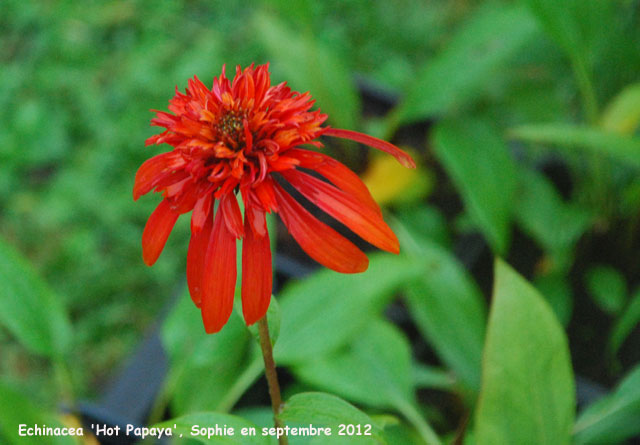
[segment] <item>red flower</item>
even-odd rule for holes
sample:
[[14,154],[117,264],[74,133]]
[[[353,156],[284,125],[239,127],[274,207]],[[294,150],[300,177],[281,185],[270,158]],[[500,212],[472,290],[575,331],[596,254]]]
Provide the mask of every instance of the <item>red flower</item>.
[[[368,258],[359,248],[313,216],[287,192],[273,176],[276,172],[309,200],[370,243],[386,251],[399,253],[399,245],[395,235],[383,220],[380,209],[361,180],[344,165],[324,154],[300,148],[303,144],[323,147],[318,138],[323,135],[350,139],[384,151],[396,157],[404,165],[412,168],[416,165],[408,155],[390,143],[360,133],[321,126],[327,117],[319,111],[309,111],[314,103],[309,94],[294,92],[284,83],[271,87],[268,65],[242,69],[238,66],[232,83],[226,78],[224,67],[210,90],[196,77],[189,81],[185,94],[177,91],[169,106],[170,113],[159,111],[150,125],[165,127],[165,131],[148,139],[146,145],[167,143],[173,147],[172,151],[157,155],[143,163],[137,172],[133,193],[134,200],[154,189],[165,197],[147,221],[142,237],[143,259],[148,266],[156,262],[179,215],[191,211],[191,236],[187,258],[187,280],[192,299],[201,310],[205,328],[208,333],[218,332],[227,321],[232,311],[236,278],[236,239],[243,239],[242,256],[242,307],[246,324],[252,324],[264,316],[269,305],[272,288],[271,251],[264,212],[276,211],[300,246],[316,261],[338,272],[349,273],[363,272],[368,266]],[[327,179],[330,184],[304,172],[301,168],[315,172]],[[244,204],[244,222],[236,196],[239,191]],[[219,203],[214,217],[214,203],[217,199]]]

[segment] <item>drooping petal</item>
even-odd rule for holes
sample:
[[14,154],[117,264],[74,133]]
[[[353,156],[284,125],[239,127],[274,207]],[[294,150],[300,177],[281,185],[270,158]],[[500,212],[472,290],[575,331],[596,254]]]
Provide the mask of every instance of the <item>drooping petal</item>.
[[[272,289],[272,269],[270,243],[268,234],[259,237],[251,227],[250,218],[245,213],[245,236],[243,240],[242,261],[242,304],[243,314],[247,325],[253,324],[265,315],[269,306]],[[262,218],[262,225],[266,225],[264,211],[253,210],[253,218]]]
[[237,272],[236,267],[236,238],[229,230],[225,221],[222,205],[215,216],[205,259],[205,268],[202,283],[202,293],[201,310],[206,333],[216,333],[226,324],[232,311]]
[[207,212],[208,217],[203,220],[201,229],[196,232],[192,231],[191,238],[189,244],[187,256],[187,279],[190,296],[197,307],[201,307],[202,295],[202,283],[205,271],[205,260],[211,236],[211,232],[213,224],[213,216],[212,212]]
[[305,173],[295,170],[289,170],[281,173],[285,179],[289,182],[308,199],[330,215],[348,227],[365,240],[381,249],[394,253],[399,253],[399,243],[395,235],[382,218],[380,214],[365,206],[352,196],[325,182]]
[[330,128],[324,132],[324,135],[348,139],[367,145],[385,152],[393,156],[404,166],[408,168],[415,168],[416,166],[415,162],[408,154],[392,144],[383,140],[361,133],[349,130]]
[[322,153],[300,149],[290,149],[286,154],[290,157],[298,159],[301,167],[310,169],[315,171],[323,176],[343,191],[352,195],[364,204],[370,207],[378,213],[381,213],[380,208],[371,195],[367,187],[357,175],[343,164],[332,158]]
[[192,234],[198,233],[204,227],[205,223],[209,218],[210,213],[213,207],[213,198],[212,193],[207,192],[199,198],[195,205],[192,213],[191,222],[191,230]]
[[143,233],[142,238],[143,260],[149,266],[154,264],[162,251],[179,215],[178,213],[171,210],[169,201],[165,199],[158,205],[147,221]]
[[135,201],[141,196],[149,192],[163,179],[172,173],[172,170],[183,163],[179,155],[173,152],[167,152],[155,156],[144,162],[136,172],[135,181],[133,191],[133,197]]
[[365,254],[352,243],[334,230],[314,217],[276,183],[274,183],[274,187],[280,215],[291,234],[306,253],[312,258],[324,266],[341,273],[357,273],[365,271],[368,266],[368,260]]
[[270,212],[274,210],[277,211],[277,202],[275,198],[274,189],[274,183],[271,177],[266,177],[265,180],[259,183],[255,187],[255,195],[261,203],[266,211]]
[[237,239],[241,239],[244,235],[242,216],[235,194],[231,193],[228,193],[222,197],[220,203],[220,207],[224,216],[226,225],[228,229]]
[[[260,237],[260,238],[268,235],[266,221],[263,210],[258,208],[253,205],[246,205],[245,214],[245,234],[246,232],[246,227],[248,222],[255,236]],[[250,204],[251,196],[252,195],[248,195],[248,198],[245,202]]]

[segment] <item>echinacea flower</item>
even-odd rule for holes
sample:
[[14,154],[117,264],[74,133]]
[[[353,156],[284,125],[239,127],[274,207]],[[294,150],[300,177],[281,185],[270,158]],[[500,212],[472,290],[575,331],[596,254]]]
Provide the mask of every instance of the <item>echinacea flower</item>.
[[[142,237],[143,259],[147,265],[154,265],[179,215],[191,211],[191,236],[187,257],[187,278],[190,294],[195,304],[201,309],[205,330],[209,333],[217,332],[225,325],[232,311],[236,281],[236,240],[242,239],[242,275],[241,294],[243,315],[247,324],[253,324],[265,315],[270,302],[272,287],[272,263],[265,213],[274,211],[278,213],[291,234],[310,257],[328,268],[345,273],[363,272],[368,266],[368,258],[358,247],[313,216],[285,190],[281,183],[286,181],[310,201],[371,244],[389,252],[399,253],[399,245],[395,235],[383,220],[381,211],[358,176],[341,163],[322,153],[301,148],[304,144],[321,148],[319,136],[332,136],[354,140],[389,153],[407,167],[415,167],[413,160],[405,153],[390,143],[356,132],[321,126],[328,116],[318,111],[309,111],[314,103],[309,94],[292,91],[285,83],[271,86],[268,65],[250,66],[243,70],[238,66],[232,83],[226,78],[224,67],[210,90],[196,77],[190,79],[184,95],[177,90],[168,107],[171,113],[159,111],[150,125],[165,127],[165,131],[148,139],[146,145],[168,143],[174,150],[151,157],[137,171],[133,193],[134,200],[154,189],[165,197],[147,221]],[[236,196],[241,195],[244,206],[244,221]],[[329,182],[321,180],[303,170],[317,173]]]

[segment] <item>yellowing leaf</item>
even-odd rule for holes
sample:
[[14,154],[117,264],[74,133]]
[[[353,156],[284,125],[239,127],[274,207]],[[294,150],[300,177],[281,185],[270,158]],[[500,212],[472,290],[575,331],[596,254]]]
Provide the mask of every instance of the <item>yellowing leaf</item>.
[[[408,169],[398,163],[396,159],[388,156],[375,156],[369,166],[362,178],[375,200],[382,205],[395,201],[409,201],[417,199],[424,196],[430,192],[433,186],[433,179],[429,171],[422,168],[412,169]],[[415,155],[409,150],[410,154]]]
[[640,82],[627,87],[614,98],[608,105],[603,113],[601,124],[604,129],[621,134],[633,134],[640,123]]

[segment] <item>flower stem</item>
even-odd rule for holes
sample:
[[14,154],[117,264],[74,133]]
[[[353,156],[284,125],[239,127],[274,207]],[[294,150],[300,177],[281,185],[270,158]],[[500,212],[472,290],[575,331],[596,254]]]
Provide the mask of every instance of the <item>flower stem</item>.
[[[265,369],[265,373],[268,385],[274,416],[274,423],[276,428],[282,427],[282,423],[278,418],[281,408],[282,402],[275,364],[273,357],[273,351],[268,328],[267,315],[258,321],[258,329],[261,349],[264,361]],[[279,445],[288,445],[288,441],[286,435],[282,435],[279,439]]]

